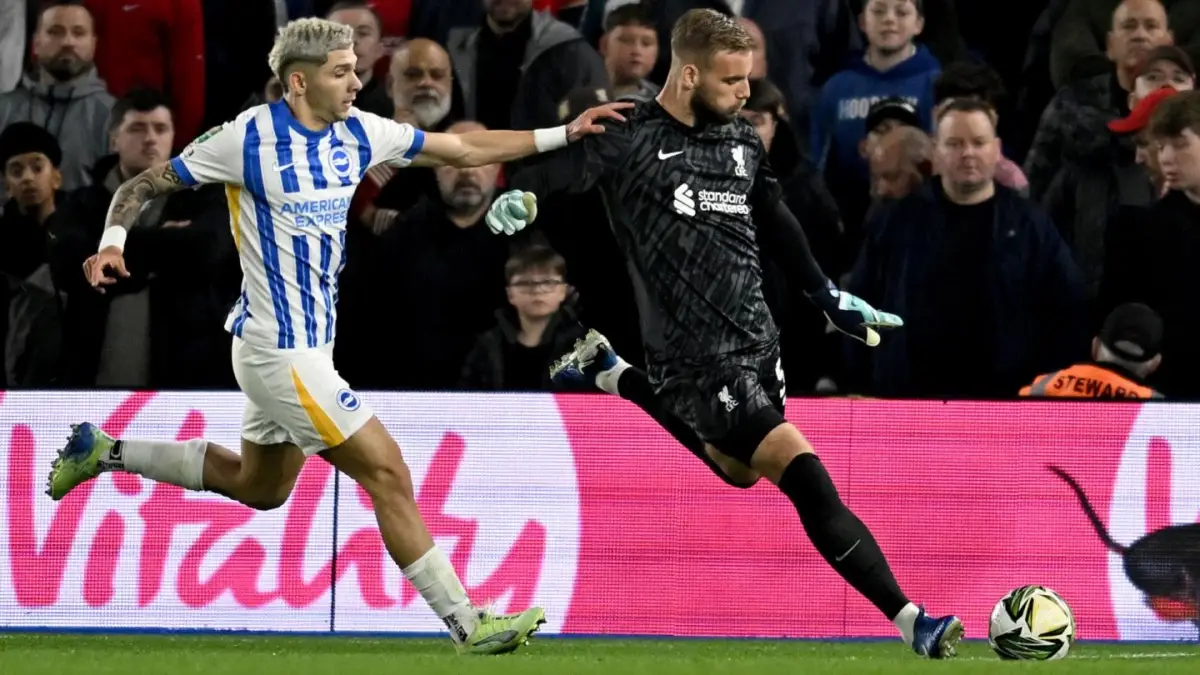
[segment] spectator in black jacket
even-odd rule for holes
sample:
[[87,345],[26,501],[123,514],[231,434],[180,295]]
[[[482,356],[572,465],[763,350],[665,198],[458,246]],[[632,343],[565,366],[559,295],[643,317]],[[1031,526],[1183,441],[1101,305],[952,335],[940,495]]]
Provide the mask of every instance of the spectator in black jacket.
[[859,381],[870,394],[945,398],[972,397],[1008,397],[1038,374],[1065,366],[1087,355],[1088,334],[1084,288],[1078,267],[1054,226],[1039,208],[993,180],[1000,149],[994,109],[982,100],[956,99],[940,112],[937,127],[937,153],[941,174],[912,195],[880,210],[867,227],[867,240],[846,290],[877,306],[887,306],[905,318],[905,326],[874,350],[857,349],[847,353]]
[[221,326],[240,289],[240,267],[229,224],[229,213],[222,187],[214,184],[151,200],[129,232],[126,259],[131,276],[118,282],[101,295],[88,284],[80,265],[97,249],[116,188],[142,171],[169,159],[174,137],[173,118],[166,99],[155,91],[137,90],[115,104],[110,125],[112,155],[102,158],[93,169],[92,184],[72,194],[56,215],[59,225],[53,251],[62,289],[68,294],[64,361],[69,386],[196,388],[234,386],[229,357],[229,338]]
[[[340,372],[363,388],[452,389],[459,380],[465,357],[479,334],[493,324],[493,312],[503,303],[504,269],[511,241],[493,234],[483,221],[495,193],[500,164],[465,168],[439,166],[435,170],[439,193],[435,198],[423,197],[397,224],[347,254],[347,265],[339,283],[338,330],[335,358]],[[465,133],[485,129],[478,122],[464,121],[451,125],[446,133]],[[398,329],[380,330],[380,306],[400,323]],[[379,354],[391,354],[396,358],[380,358]]]
[[554,360],[560,355],[571,351],[576,340],[586,334],[576,317],[572,292],[566,280],[566,264],[562,256],[548,246],[536,243],[517,251],[508,260],[505,267],[508,307],[497,310],[498,325],[480,336],[466,359],[460,383],[461,388],[480,390],[547,391],[559,388],[551,383],[549,372]]
[[1200,282],[1200,92],[1190,91],[1172,95],[1158,104],[1150,123],[1150,132],[1159,147],[1159,165],[1169,193],[1146,210],[1143,221],[1128,228],[1119,248],[1110,258],[1103,288],[1107,306],[1127,302],[1142,302],[1158,312],[1164,321],[1163,365],[1150,382],[1173,400],[1200,398],[1200,357],[1191,341],[1200,327],[1194,290]]
[[516,0],[511,2],[484,3],[488,14],[479,27],[451,29],[447,45],[464,99],[465,118],[479,121],[490,129],[533,129],[558,124],[559,103],[573,90],[582,87],[601,88],[607,87],[607,76],[602,58],[575,29],[545,12],[533,12],[531,0]]
[[0,386],[9,388],[45,386],[59,382],[62,327],[62,296],[53,278],[49,255],[57,224],[55,215],[63,195],[60,191],[63,179],[60,169],[62,153],[56,138],[44,128],[30,122],[17,122],[6,127],[0,135],[0,160],[6,192],[11,197],[0,208],[0,229],[6,240],[0,251],[0,352],[3,368],[0,378]]

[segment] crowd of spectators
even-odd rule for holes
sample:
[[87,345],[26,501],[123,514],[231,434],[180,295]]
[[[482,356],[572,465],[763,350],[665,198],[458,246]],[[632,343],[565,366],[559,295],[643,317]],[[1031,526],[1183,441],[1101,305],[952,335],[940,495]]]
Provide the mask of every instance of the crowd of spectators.
[[[874,350],[842,340],[801,294],[783,284],[785,261],[763,258],[764,290],[780,328],[788,392],[899,397],[978,398],[1109,393],[1132,398],[1200,399],[1200,356],[1185,339],[1199,319],[1188,298],[1200,269],[1200,104],[1193,94],[1200,47],[1200,0],[396,0],[0,0],[0,230],[8,240],[0,257],[0,388],[234,388],[223,318],[238,296],[241,275],[222,186],[205,186],[153,201],[144,209],[126,244],[129,276],[101,294],[85,283],[80,263],[95,250],[115,188],[240,111],[284,96],[265,59],[278,27],[297,17],[320,16],[355,27],[359,109],[427,130],[530,129],[557,125],[602,100],[654,98],[667,72],[670,27],[686,10],[704,6],[738,17],[756,41],[750,93],[742,115],[754,125],[823,269],[850,291],[907,322]],[[536,227],[514,239],[492,235],[482,220],[513,165],[467,169],[373,167],[356,191],[347,228],[347,261],[340,282],[335,358],[342,376],[362,389],[551,390],[547,367],[590,327],[603,332],[628,362],[642,360],[633,290],[597,194],[546,198]]]

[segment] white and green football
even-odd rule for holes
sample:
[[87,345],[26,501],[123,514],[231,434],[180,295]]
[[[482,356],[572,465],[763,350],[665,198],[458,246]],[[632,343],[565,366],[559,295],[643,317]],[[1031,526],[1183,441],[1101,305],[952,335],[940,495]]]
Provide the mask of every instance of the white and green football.
[[989,644],[1001,658],[1012,660],[1057,660],[1067,656],[1075,639],[1075,622],[1072,610],[1058,594],[1049,588],[1031,585],[1018,588],[1005,595],[995,606],[991,614],[989,629]]

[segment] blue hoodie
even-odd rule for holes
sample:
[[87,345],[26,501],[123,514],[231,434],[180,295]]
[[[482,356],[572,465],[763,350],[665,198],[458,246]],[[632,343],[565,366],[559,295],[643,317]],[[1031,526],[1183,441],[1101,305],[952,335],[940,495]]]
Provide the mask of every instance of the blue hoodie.
[[813,156],[822,170],[832,161],[841,170],[851,170],[863,178],[868,177],[868,167],[859,154],[859,142],[866,136],[865,121],[868,110],[875,101],[891,96],[904,97],[914,104],[927,129],[932,129],[933,83],[941,71],[939,61],[922,45],[918,45],[914,55],[883,73],[868,65],[862,55],[855,55],[848,69],[838,72],[824,86],[813,112],[811,142]]

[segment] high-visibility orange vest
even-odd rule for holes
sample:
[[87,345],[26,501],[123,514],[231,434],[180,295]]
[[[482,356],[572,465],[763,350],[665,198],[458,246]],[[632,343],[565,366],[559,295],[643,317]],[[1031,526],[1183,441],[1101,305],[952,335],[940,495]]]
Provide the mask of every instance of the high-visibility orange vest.
[[1032,384],[1022,388],[1019,393],[1022,397],[1049,397],[1115,399],[1163,399],[1162,395],[1153,389],[1112,370],[1096,364],[1079,364],[1038,377]]

